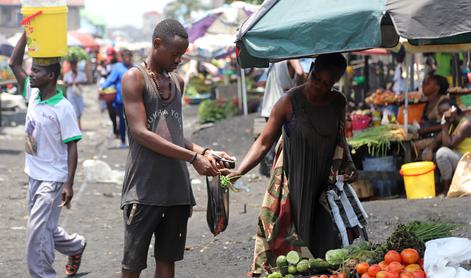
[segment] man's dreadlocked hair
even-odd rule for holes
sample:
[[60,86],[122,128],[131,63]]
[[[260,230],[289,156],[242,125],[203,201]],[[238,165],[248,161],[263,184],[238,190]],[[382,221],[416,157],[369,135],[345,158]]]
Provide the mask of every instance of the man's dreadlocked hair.
[[164,19],[156,25],[155,30],[154,28],[152,40],[156,40],[154,39],[159,38],[164,41],[168,41],[172,39],[176,36],[178,36],[185,39],[188,39],[188,35],[185,29],[181,23],[176,20],[172,19]]

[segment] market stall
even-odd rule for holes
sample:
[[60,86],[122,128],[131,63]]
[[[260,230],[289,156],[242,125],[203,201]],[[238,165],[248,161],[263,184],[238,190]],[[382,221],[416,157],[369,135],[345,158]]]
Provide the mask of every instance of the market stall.
[[[235,52],[234,41],[238,26],[248,18],[259,6],[239,1],[235,1],[230,4],[227,4],[215,9],[209,11],[202,17],[192,23],[188,30],[190,45],[190,51],[189,55],[199,60],[216,59],[221,59],[233,55]],[[246,114],[248,113],[248,104],[247,88],[245,87],[246,77],[243,70],[238,69],[238,93],[243,112]]]

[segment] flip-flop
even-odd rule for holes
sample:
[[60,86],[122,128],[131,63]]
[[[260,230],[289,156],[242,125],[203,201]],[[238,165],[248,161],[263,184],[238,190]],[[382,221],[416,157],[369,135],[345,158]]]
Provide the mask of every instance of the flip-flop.
[[76,275],[80,267],[81,263],[82,256],[86,247],[87,243],[85,240],[84,246],[80,253],[76,255],[70,256],[68,256],[68,262],[65,267],[65,274],[68,276],[72,276]]

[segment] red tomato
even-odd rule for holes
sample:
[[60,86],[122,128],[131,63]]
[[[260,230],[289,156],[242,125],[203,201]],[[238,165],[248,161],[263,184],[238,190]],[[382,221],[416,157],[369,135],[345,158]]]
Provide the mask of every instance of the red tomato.
[[379,271],[376,275],[376,278],[386,278],[386,271],[382,270],[383,271]]
[[387,270],[388,272],[397,273],[401,273],[404,267],[403,266],[401,263],[394,261],[387,266]]
[[387,252],[384,257],[384,262],[389,265],[392,262],[397,262],[401,263],[401,256],[398,252],[394,250],[391,250]]
[[380,266],[382,270],[386,270],[387,266],[387,264],[383,261],[381,261],[378,265]]
[[347,278],[347,275],[344,273],[340,273],[340,274],[336,276],[339,278]]
[[381,269],[379,265],[375,264],[373,265],[371,265],[368,269],[368,274],[373,277],[375,277],[378,272],[382,270]]
[[424,268],[424,260],[422,257],[419,261],[419,265],[420,265],[423,270]]
[[361,262],[363,263],[359,263],[356,267],[356,271],[360,274],[362,274],[367,273],[369,266],[370,265],[366,262]]
[[413,272],[422,270],[423,269],[419,266],[421,265],[415,264],[410,264],[408,265],[403,269],[408,272]]
[[400,274],[400,278],[414,278],[413,274],[409,272],[403,272]]
[[329,278],[337,278],[337,276],[335,275],[330,275]]
[[416,271],[412,273],[414,278],[426,278],[426,273],[424,271],[420,270],[421,271]]
[[401,258],[403,263],[407,265],[410,264],[414,264],[419,261],[420,257],[418,252],[414,249],[410,248],[406,248],[408,249],[404,249],[400,254]]
[[386,278],[399,278],[399,274],[398,273],[388,272],[386,274]]
[[373,276],[371,276],[367,273],[365,273],[361,275],[361,278],[370,278]]

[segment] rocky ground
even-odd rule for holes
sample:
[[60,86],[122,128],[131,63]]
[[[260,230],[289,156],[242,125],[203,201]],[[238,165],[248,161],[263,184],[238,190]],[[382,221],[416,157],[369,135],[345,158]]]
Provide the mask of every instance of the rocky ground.
[[[61,217],[61,225],[71,232],[77,232],[86,236],[89,243],[83,261],[79,277],[119,277],[123,243],[122,213],[119,208],[121,183],[102,183],[90,182],[85,179],[86,173],[82,165],[83,161],[90,159],[100,159],[116,170],[123,171],[127,150],[117,148],[119,142],[111,136],[111,129],[106,113],[100,113],[95,95],[96,89],[89,86],[86,96],[86,109],[83,121],[84,131],[84,138],[79,145],[79,165],[75,185],[75,196],[70,210],[63,210]],[[193,216],[190,220],[184,261],[177,263],[176,277],[244,277],[250,267],[258,213],[267,179],[258,175],[258,168],[242,178],[247,190],[231,194],[230,220],[227,230],[216,237],[211,234],[206,224],[206,188],[204,179],[196,174],[190,167],[194,193],[197,201]],[[25,228],[27,217],[25,202],[27,178],[22,170],[24,165],[23,142],[23,131],[21,126],[14,128],[5,128],[0,131],[0,216],[2,222],[0,229],[0,269],[1,277],[28,277],[24,261],[25,235]],[[365,202],[364,205],[370,216],[368,229],[370,237],[373,241],[381,241],[386,239],[397,223],[413,220],[437,219],[462,225],[454,233],[458,236],[471,237],[471,198],[449,200],[440,198],[426,200],[412,201],[404,199]],[[202,127],[198,125],[196,115],[197,107],[187,105],[184,109],[186,136],[199,144],[226,151],[241,159],[253,141],[252,130],[254,115],[235,117],[210,126]],[[57,252],[55,266],[59,277],[63,277],[66,258]],[[142,277],[152,277],[155,264],[152,255],[154,249],[150,246],[148,262],[148,269],[143,272]]]

